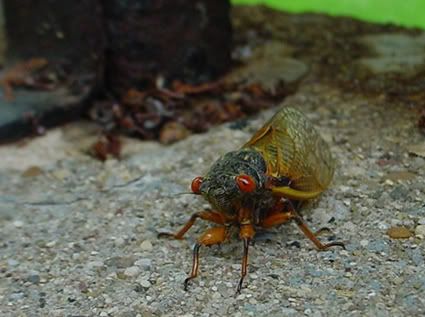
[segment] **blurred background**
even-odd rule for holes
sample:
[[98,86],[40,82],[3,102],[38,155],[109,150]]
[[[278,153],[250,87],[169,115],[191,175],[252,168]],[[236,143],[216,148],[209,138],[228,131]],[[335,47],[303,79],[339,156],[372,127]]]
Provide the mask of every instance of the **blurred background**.
[[[176,142],[193,133],[205,132],[213,125],[246,117],[276,104],[295,92],[301,80],[329,82],[351,91],[360,90],[401,100],[422,110],[424,106],[423,97],[424,52],[425,0],[370,1],[362,0],[305,0],[299,1],[259,0],[198,0],[195,5],[189,0],[151,2],[138,0],[83,0],[78,6],[71,0],[56,2],[22,0],[0,1],[0,134],[0,143],[14,141],[26,136],[42,134],[49,128],[83,118],[96,122],[110,144],[112,135],[126,135],[143,139],[159,140],[165,144]],[[419,114],[419,127],[424,126],[424,116]]]

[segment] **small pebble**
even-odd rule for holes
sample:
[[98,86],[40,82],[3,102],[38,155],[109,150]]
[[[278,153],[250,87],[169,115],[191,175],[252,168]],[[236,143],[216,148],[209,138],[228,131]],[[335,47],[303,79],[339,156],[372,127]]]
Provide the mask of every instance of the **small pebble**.
[[22,299],[23,297],[24,299],[24,293],[20,292],[18,293],[12,293],[10,296],[10,300],[14,300],[13,301]]
[[397,226],[399,227],[392,227],[387,230],[387,234],[390,238],[395,239],[407,239],[413,236],[413,234],[408,228],[401,226]]
[[104,263],[101,261],[92,261],[90,262],[86,265],[90,268],[100,268],[104,266]]
[[51,248],[55,246],[56,245],[56,241],[51,241],[45,244],[47,245],[44,245],[48,248]]
[[220,298],[221,298],[221,294],[219,292],[215,292],[212,294],[212,298],[214,298],[216,300]]
[[366,247],[369,243],[369,241],[365,239],[364,239],[360,241],[360,245],[363,247]]
[[28,168],[22,173],[23,178],[24,177],[35,177],[40,175],[43,174],[43,170],[40,167],[36,166],[32,166]]
[[145,240],[141,243],[140,248],[144,251],[151,251],[153,248],[152,244],[150,240]]
[[20,265],[19,264],[19,262],[17,260],[13,259],[8,259],[7,262],[8,265],[12,267]]
[[141,280],[139,283],[142,287],[147,288],[148,288],[152,285],[151,284],[148,280]]
[[418,225],[415,229],[415,234],[419,236],[425,237],[425,224],[420,224],[422,225]]
[[118,239],[117,237],[114,241],[114,245],[118,247],[123,246],[125,243],[125,239],[124,239],[120,237]]
[[111,257],[113,258],[109,258],[106,262],[106,265],[109,266],[120,268],[126,268],[134,265],[134,259],[131,257]]
[[17,228],[22,228],[24,224],[24,222],[19,220],[17,220],[13,222],[13,225]]
[[134,277],[140,274],[140,270],[138,266],[131,266],[133,267],[129,267],[125,269],[124,274],[129,277]]
[[406,171],[398,171],[394,172],[391,172],[387,174],[384,178],[390,180],[394,182],[399,181],[404,181],[414,179],[416,176],[416,174]]
[[237,298],[239,300],[244,300],[246,296],[244,296],[246,295],[242,293],[238,295]]
[[134,264],[137,266],[141,267],[144,270],[150,270],[152,267],[152,260],[147,258],[144,258],[137,260]]
[[63,180],[70,177],[71,175],[71,173],[67,170],[63,169],[59,169],[52,172],[53,176],[59,180]]
[[36,274],[32,274],[27,277],[27,281],[33,284],[39,284],[40,282],[40,276]]

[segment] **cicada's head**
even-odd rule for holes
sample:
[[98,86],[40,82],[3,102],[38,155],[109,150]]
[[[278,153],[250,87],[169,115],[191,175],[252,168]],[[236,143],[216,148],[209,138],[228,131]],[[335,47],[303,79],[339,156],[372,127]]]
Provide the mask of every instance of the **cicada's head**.
[[262,156],[259,152],[249,149],[243,149],[241,150],[227,153],[216,161],[204,177],[196,177],[192,183],[192,191],[196,194],[202,195],[212,206],[216,210],[233,216],[241,207],[251,207],[260,197],[264,196],[266,177],[266,164]]

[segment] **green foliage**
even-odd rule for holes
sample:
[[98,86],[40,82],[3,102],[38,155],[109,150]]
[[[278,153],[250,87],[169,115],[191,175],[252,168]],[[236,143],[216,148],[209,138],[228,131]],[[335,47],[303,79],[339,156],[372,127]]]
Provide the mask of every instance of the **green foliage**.
[[425,28],[425,0],[294,0],[232,0],[233,4],[264,4],[271,7],[292,12],[316,12],[325,13],[333,15],[339,15],[355,17],[364,20],[382,23],[391,23],[411,27],[418,27]]

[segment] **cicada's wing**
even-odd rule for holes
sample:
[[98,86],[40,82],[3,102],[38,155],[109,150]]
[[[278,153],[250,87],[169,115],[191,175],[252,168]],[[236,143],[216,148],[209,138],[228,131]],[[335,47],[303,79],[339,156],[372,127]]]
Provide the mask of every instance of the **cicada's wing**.
[[335,166],[328,144],[322,138],[303,114],[294,108],[284,107],[275,114],[251,139],[244,147],[249,147],[261,152],[268,166],[268,172],[271,176],[280,177],[285,176],[292,180],[291,188],[287,188],[287,196],[291,196],[291,190],[295,189],[298,194],[287,198],[301,198],[300,193],[307,199],[313,198],[327,188],[333,177]]

